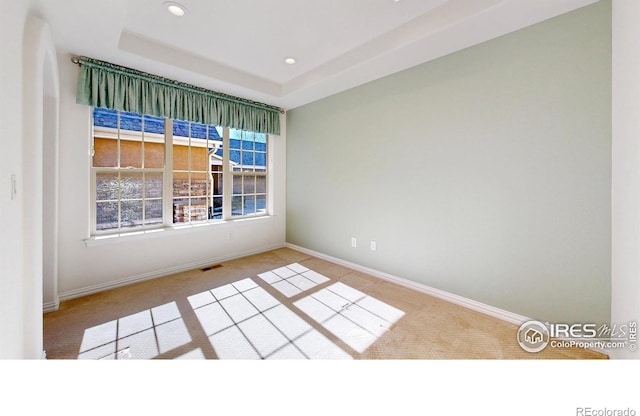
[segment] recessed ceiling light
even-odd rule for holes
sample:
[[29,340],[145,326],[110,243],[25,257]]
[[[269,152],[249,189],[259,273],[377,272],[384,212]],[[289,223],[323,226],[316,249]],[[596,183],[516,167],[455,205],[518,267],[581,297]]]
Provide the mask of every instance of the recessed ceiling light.
[[292,65],[296,63],[296,61],[295,59],[291,57],[288,57],[284,59],[284,62],[290,65]]
[[164,2],[163,4],[171,14],[180,17],[184,16],[188,11],[185,6],[182,5],[174,2]]

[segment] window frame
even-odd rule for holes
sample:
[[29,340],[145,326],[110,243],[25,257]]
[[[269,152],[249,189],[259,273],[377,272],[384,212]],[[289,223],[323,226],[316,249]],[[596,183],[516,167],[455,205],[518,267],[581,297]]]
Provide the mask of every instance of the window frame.
[[[230,128],[218,126],[222,129],[222,217],[218,219],[214,218],[208,218],[204,220],[184,222],[174,222],[173,208],[174,197],[173,184],[173,152],[174,146],[173,119],[164,118],[165,125],[164,132],[164,166],[160,168],[94,167],[96,126],[105,132],[117,134],[118,143],[122,140],[121,136],[120,111],[116,110],[118,117],[118,124],[117,128],[100,127],[95,125],[94,112],[93,106],[90,113],[91,137],[91,151],[89,159],[90,169],[90,237],[102,237],[132,234],[137,234],[141,232],[191,228],[224,223],[252,218],[269,217],[271,213],[270,173],[271,169],[270,156],[270,135],[265,132],[265,163],[263,172],[234,172],[231,167],[232,163],[230,156]],[[162,223],[147,225],[143,224],[139,226],[97,230],[97,174],[102,172],[137,172],[162,173],[163,178],[162,195],[162,204],[163,208]],[[233,187],[233,176],[249,176],[265,176],[265,206],[263,210],[244,215],[233,215],[232,211]],[[154,137],[159,133],[149,133],[142,131],[130,131],[141,136],[140,141],[144,144],[144,137],[150,135]],[[209,174],[213,173],[209,165]],[[188,136],[189,143],[193,138]],[[203,198],[210,198],[209,194]],[[117,202],[121,202],[120,195]],[[118,154],[121,149],[118,145]]]
[[[243,155],[242,141],[241,139],[240,149],[231,149],[230,129],[225,129],[223,139],[223,152],[225,149],[230,153],[223,161],[223,165],[229,170],[223,173],[223,178],[229,177],[230,184],[227,188],[225,183],[225,189],[230,188],[230,198],[223,198],[223,203],[229,200],[229,206],[227,211],[229,215],[229,219],[243,218],[256,216],[267,215],[269,204],[269,180],[268,176],[269,144],[269,139],[268,134],[265,134],[265,152],[264,150],[265,164],[264,171],[258,171],[254,163],[254,170],[247,170],[233,171],[231,164],[231,159],[230,155],[231,150],[240,150],[240,162],[242,167]],[[255,178],[253,195],[257,198],[257,177],[264,177],[265,187],[265,203],[264,214],[257,213],[242,215],[234,215],[232,206],[234,197],[238,196],[242,197],[242,206],[244,211],[245,188],[244,181],[244,177],[253,177]],[[242,178],[241,188],[242,192],[239,194],[234,193],[233,184],[234,176]],[[255,157],[256,150],[255,146],[255,139],[253,152]],[[260,133],[248,132],[251,134],[258,134]]]

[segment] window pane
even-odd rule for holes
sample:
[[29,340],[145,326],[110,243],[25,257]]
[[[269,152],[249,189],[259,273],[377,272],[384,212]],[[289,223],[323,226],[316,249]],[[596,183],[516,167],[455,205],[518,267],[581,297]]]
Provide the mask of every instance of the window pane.
[[181,199],[174,199],[173,204],[173,222],[176,223],[189,222],[189,202],[187,198],[187,200]]
[[184,137],[189,137],[189,122],[184,121],[180,120],[173,120],[173,132],[174,140],[177,136]]
[[233,194],[241,194],[242,192],[242,176],[238,175],[233,175]]
[[163,220],[163,205],[161,199],[155,199],[151,200],[145,200],[145,225],[162,224]]
[[211,125],[209,126],[210,130],[210,138],[214,138],[218,140],[222,141],[223,133],[223,128],[219,126]]
[[257,176],[256,179],[256,193],[262,193],[262,194],[266,193],[266,176]]
[[120,199],[138,199],[142,198],[143,180],[143,173],[121,173],[120,180]]
[[118,129],[118,113],[116,110],[112,110],[103,108],[94,108],[93,113],[94,126],[100,127],[104,127],[114,129]]
[[118,167],[118,143],[116,139],[94,137],[94,146],[93,167]]
[[246,194],[254,194],[255,192],[255,176],[244,176],[243,187],[243,193]]
[[[222,195],[223,187],[223,175],[221,171],[216,171],[212,174],[213,180],[213,195]],[[221,168],[221,166],[214,166],[214,168]]]
[[120,130],[123,131],[127,130],[129,131],[142,132],[142,116],[139,114],[120,111]]
[[259,170],[262,170],[266,169],[266,153],[262,152],[256,152],[255,155],[255,166],[258,168],[263,168]]
[[209,165],[209,161],[208,148],[201,146],[206,146],[206,141],[197,139],[193,139],[192,143],[191,152],[191,162],[190,166],[191,170],[196,171],[202,171],[206,172],[210,169]]
[[164,136],[165,130],[165,119],[161,117],[157,117],[148,115],[144,115],[144,129],[145,133],[150,133],[154,135],[160,135]]
[[211,194],[211,182],[209,174],[205,172],[193,172],[191,178],[191,185],[190,189],[191,193],[191,196],[205,196]]
[[164,148],[164,143],[146,142],[145,140],[144,147],[144,158],[145,168],[149,168],[154,169],[163,168],[164,166],[165,153]]
[[198,198],[190,201],[188,200],[174,200],[174,223],[185,223],[195,221],[200,221],[207,220],[209,216],[208,200],[204,198]]
[[242,141],[242,145],[241,146],[243,150],[253,151],[254,149],[254,142],[251,137],[247,137],[250,135],[245,135]]
[[96,201],[113,200],[118,198],[118,173],[96,173]]
[[238,150],[230,150],[230,163],[233,170],[235,170],[235,167],[241,165],[241,152]]
[[233,129],[230,129],[230,149],[241,149],[242,133],[241,131]]
[[177,142],[180,144],[176,144],[176,141],[174,137],[173,154],[173,171],[185,171],[189,170],[189,156],[190,158],[189,151],[188,140],[185,142]]
[[244,215],[248,215],[255,214],[256,212],[256,206],[255,195],[245,195],[244,198],[243,208],[243,213]]
[[255,161],[254,152],[249,152],[245,151],[242,155],[242,160],[243,170],[246,171],[253,171],[255,166]]
[[232,199],[232,216],[239,216],[243,215],[243,211],[242,196],[233,196]]
[[142,225],[142,217],[143,219],[142,210],[142,200],[135,200],[133,201],[122,201],[121,204],[121,218],[120,216],[121,227],[124,228],[136,227]]
[[266,195],[257,195],[256,198],[256,206],[257,212],[264,213],[266,213]]
[[118,205],[117,201],[110,201],[106,202],[96,202],[96,229],[99,230],[113,229],[118,227]]
[[199,198],[191,200],[191,207],[189,212],[191,221],[202,221],[208,219],[208,203],[207,199],[203,198]]
[[173,172],[173,197],[189,197],[189,176],[188,172]]
[[145,173],[145,198],[161,198],[163,194],[163,173]]
[[137,141],[125,140],[120,139],[120,167],[125,168],[133,167],[136,168],[142,168],[142,142],[138,139]]
[[207,125],[193,122],[191,124],[191,136],[192,138],[203,139],[207,140]]
[[222,217],[223,202],[222,197],[214,197],[213,200],[212,219],[221,219]]

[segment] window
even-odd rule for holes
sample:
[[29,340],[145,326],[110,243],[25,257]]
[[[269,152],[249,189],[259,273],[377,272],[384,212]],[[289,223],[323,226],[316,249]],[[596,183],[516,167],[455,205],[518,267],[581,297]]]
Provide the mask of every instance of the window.
[[173,223],[186,223],[217,219],[222,219],[223,200],[222,171],[223,164],[222,153],[223,139],[220,134],[223,130],[215,126],[179,121],[173,121],[172,167],[173,217]]
[[262,213],[266,212],[266,134],[240,131],[232,129],[230,133],[230,149],[231,171],[233,183],[232,216],[241,216]]
[[93,145],[93,171],[95,187],[95,231],[116,230],[154,226],[163,223],[163,196],[165,136],[165,123],[163,119],[147,116],[142,117],[133,113],[97,111],[94,114],[94,125],[102,127],[95,129]]
[[[267,214],[267,135],[214,126],[97,108],[93,112],[92,205],[92,233],[106,233],[219,221],[227,219]],[[229,181],[225,188],[225,180]]]

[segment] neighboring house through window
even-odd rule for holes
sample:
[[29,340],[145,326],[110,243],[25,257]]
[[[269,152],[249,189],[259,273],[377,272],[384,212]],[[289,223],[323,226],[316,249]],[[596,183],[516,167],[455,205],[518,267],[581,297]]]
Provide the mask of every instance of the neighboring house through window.
[[[234,218],[267,214],[267,134],[249,132],[198,123],[167,119],[112,110],[95,108],[93,112],[92,205],[92,232],[97,234],[198,223],[214,222]],[[224,186],[226,178],[228,186]]]

